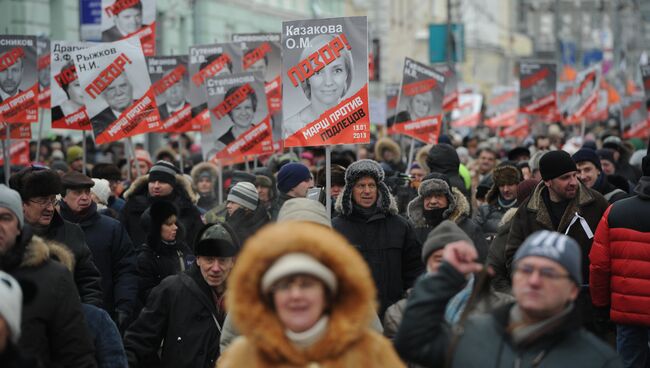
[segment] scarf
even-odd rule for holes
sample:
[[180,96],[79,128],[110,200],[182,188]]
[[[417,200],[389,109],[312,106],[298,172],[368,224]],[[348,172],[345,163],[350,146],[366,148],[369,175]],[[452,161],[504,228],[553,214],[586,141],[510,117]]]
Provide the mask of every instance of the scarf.
[[510,316],[508,330],[511,336],[514,345],[519,347],[529,345],[535,342],[546,335],[555,331],[564,324],[567,316],[574,309],[574,304],[571,303],[560,313],[545,320],[532,324],[525,324],[523,321],[523,313],[516,303],[510,310]]
[[509,201],[507,201],[504,199],[503,199],[501,195],[499,195],[497,200],[500,207],[501,207],[505,209],[509,209],[515,206],[517,202],[517,199],[515,198]]
[[444,220],[444,214],[448,207],[443,208],[436,208],[431,210],[423,209],[423,216],[427,224],[428,225],[434,228]]
[[324,335],[327,330],[329,320],[329,316],[323,316],[310,328],[307,330],[299,333],[293,332],[287,329],[285,330],[285,334],[290,341],[296,346],[302,349],[305,349],[311,346],[315,343]]
[[375,202],[372,207],[366,208],[360,206],[355,203],[353,205],[353,214],[354,214],[361,218],[365,220],[367,220],[378,212],[377,206]]

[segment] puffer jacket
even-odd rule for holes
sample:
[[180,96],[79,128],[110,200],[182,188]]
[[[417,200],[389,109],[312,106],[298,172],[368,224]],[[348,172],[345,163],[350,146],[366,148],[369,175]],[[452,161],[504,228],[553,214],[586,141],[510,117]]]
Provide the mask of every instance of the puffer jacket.
[[650,309],[648,309],[648,297],[647,291],[650,287],[650,176],[643,176],[635,189],[637,196],[618,201],[609,207],[599,223],[590,255],[590,288],[593,304],[598,307],[610,306],[610,318],[614,323],[650,327]]
[[[229,313],[243,337],[238,338],[223,353],[217,365],[221,368],[255,367],[260,368],[275,367],[294,368],[311,366],[324,368],[345,367],[404,367],[387,339],[368,327],[374,312],[375,291],[368,267],[360,256],[343,237],[330,229],[313,223],[284,222],[268,226],[251,237],[240,255],[230,277],[226,300]],[[271,265],[282,256],[294,252],[306,253],[332,271],[336,276],[338,286],[336,294],[329,300],[329,320],[321,338],[306,348],[299,348],[287,338],[284,327],[267,298],[259,289],[262,277]]]
[[[124,194],[126,203],[120,215],[122,222],[134,244],[142,244],[146,241],[147,229],[142,226],[141,217],[145,211],[152,203],[154,199],[148,195],[148,174],[137,178]],[[194,237],[203,225],[200,211],[195,205],[198,200],[198,196],[192,189],[188,179],[181,175],[176,175],[176,181],[173,192],[169,197],[159,199],[166,199],[174,203],[179,211],[178,221],[182,224],[185,237],[184,239],[187,244],[193,244]]]
[[544,332],[526,344],[515,345],[508,328],[512,303],[499,307],[489,314],[481,314],[469,317],[461,327],[452,329],[450,325],[444,321],[444,314],[448,301],[466,284],[466,278],[448,263],[443,261],[437,274],[418,281],[407,303],[403,319],[394,342],[397,350],[402,358],[427,366],[443,366],[468,368],[499,367],[601,367],[605,368],[623,367],[620,358],[608,345],[580,327],[580,320],[577,309],[571,306],[569,311]]

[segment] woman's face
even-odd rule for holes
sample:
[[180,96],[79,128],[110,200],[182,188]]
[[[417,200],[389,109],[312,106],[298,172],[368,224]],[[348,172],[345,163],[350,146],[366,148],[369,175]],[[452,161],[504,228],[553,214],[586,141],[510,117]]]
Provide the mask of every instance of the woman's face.
[[430,109],[433,97],[431,92],[426,92],[413,96],[410,103],[411,106],[412,118],[419,119],[430,115]]
[[163,224],[161,228],[161,236],[162,240],[170,242],[175,240],[176,238],[178,227],[176,224],[176,220],[177,220],[176,216],[172,216],[166,220]]
[[305,275],[292,275],[279,280],[273,287],[273,301],[277,315],[282,325],[291,331],[296,333],[303,332],[309,329],[323,316],[326,306],[325,286],[321,281],[313,277]]
[[70,101],[72,101],[78,104],[79,105],[84,105],[83,98],[83,91],[80,85],[79,79],[78,78],[72,82],[68,85],[68,93],[70,97]]
[[334,106],[344,94],[347,82],[348,71],[342,56],[341,56],[310,77],[309,81],[312,101],[316,101],[329,107]]
[[238,105],[232,109],[231,114],[232,120],[235,125],[241,128],[247,128],[250,126],[255,112],[253,106],[252,99],[248,98],[242,102]]

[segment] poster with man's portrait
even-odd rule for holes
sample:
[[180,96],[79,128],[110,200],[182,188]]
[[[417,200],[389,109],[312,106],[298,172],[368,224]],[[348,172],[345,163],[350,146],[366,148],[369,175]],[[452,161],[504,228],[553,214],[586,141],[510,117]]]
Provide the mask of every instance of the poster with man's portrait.
[[522,60],[519,64],[519,78],[520,82],[519,89],[519,106],[520,112],[527,114],[550,116],[557,111],[556,104],[556,83],[557,75],[556,64]]
[[273,133],[273,140],[277,141],[281,140],[282,107],[282,86],[281,82],[282,52],[280,41],[281,36],[280,33],[259,33],[255,34],[233,34],[233,42],[240,44],[242,52],[242,72],[257,72],[261,74],[264,81]]
[[443,104],[443,112],[450,112],[456,108],[458,103],[459,96],[458,87],[458,80],[456,71],[453,65],[445,64],[436,64],[432,67],[440,73],[445,77],[445,86]]
[[646,97],[644,93],[640,92],[632,95],[624,96],[622,99],[622,112],[623,118],[621,122],[621,131],[622,129],[624,139],[639,138],[644,139],[648,137],[650,133],[650,129],[648,117],[648,113],[646,103]]
[[148,68],[162,124],[161,132],[169,132],[176,133],[192,131],[202,131],[201,125],[193,124],[191,110],[191,106],[188,99],[189,82],[188,59],[187,55],[181,56],[167,56],[147,57]]
[[241,49],[239,44],[233,43],[219,43],[215,44],[191,46],[189,50],[189,101],[192,107],[192,117],[195,121],[191,124],[200,126],[209,131],[211,126],[210,123],[210,114],[208,109],[206,89],[204,84],[206,79],[213,77],[232,74],[241,72]]
[[144,133],[157,131],[161,128],[160,118],[140,41],[136,36],[125,40],[104,44],[73,52],[73,58],[78,77],[83,91],[83,97],[88,115],[90,117],[96,143],[101,144]]
[[598,99],[598,94],[601,78],[601,70],[602,68],[600,64],[596,64],[578,73],[574,86],[573,94],[574,98],[568,112],[565,122],[567,124],[580,124],[583,119],[587,119],[592,109],[594,109]]
[[37,62],[37,46],[36,37],[32,36],[8,35],[0,35],[0,116],[5,123],[32,123],[38,121],[38,104],[39,92]]
[[51,110],[52,128],[78,130],[93,130],[87,113],[83,95],[83,90],[81,86],[72,56],[73,52],[85,49],[95,45],[94,43],[85,42],[63,41],[52,41],[53,49],[51,53],[51,59],[50,63],[52,67],[51,79],[50,83],[52,92],[51,102],[52,106]]
[[344,18],[317,19],[283,22],[282,31],[283,63],[282,73],[283,107],[282,135],[286,147],[315,146],[342,144],[368,143],[370,139],[370,120],[368,96],[368,41],[366,17],[346,17]]
[[145,56],[154,56],[156,53],[155,47],[156,21],[155,23],[156,11],[156,0],[101,0],[101,42],[112,42],[122,40],[133,36],[140,39]]
[[437,143],[442,123],[445,79],[441,73],[430,67],[409,58],[405,58],[402,80],[398,101],[396,118],[393,128],[395,132],[403,134],[427,143]]
[[45,37],[37,37],[37,63],[39,87],[39,107],[45,109],[51,108],[50,101],[51,93],[50,84],[51,80],[50,71],[50,40]]
[[208,100],[208,107],[211,113],[211,129],[209,133],[202,134],[202,148],[207,161],[215,157],[224,165],[243,162],[246,156],[273,152],[273,143],[269,112],[266,99],[265,84],[260,73],[246,72],[235,74],[208,78],[205,83]]
[[518,85],[502,86],[495,86],[492,90],[491,97],[486,107],[485,119],[484,123],[487,127],[495,129],[508,127],[516,124],[518,112],[519,97],[518,94]]

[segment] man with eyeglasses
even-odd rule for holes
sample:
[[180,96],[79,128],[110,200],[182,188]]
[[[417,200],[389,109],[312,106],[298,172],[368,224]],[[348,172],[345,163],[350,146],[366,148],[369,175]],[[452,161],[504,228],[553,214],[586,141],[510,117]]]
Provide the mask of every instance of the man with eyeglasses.
[[513,257],[519,247],[528,236],[538,230],[547,230],[560,232],[571,237],[579,244],[582,255],[582,279],[586,284],[580,285],[580,294],[577,304],[581,311],[584,326],[604,337],[607,331],[597,331],[593,318],[593,309],[588,291],[589,269],[589,262],[588,258],[596,228],[608,205],[604,197],[597,191],[589,188],[578,180],[578,170],[576,164],[568,153],[561,150],[546,152],[540,159],[539,166],[543,181],[539,183],[529,198],[520,205],[512,221],[505,249],[506,267],[512,272]]
[[35,233],[45,239],[55,241],[64,245],[74,254],[75,260],[74,277],[82,303],[90,304],[101,307],[103,302],[102,291],[100,281],[100,274],[93,261],[91,253],[86,243],[85,236],[80,227],[63,219],[56,210],[56,195],[62,193],[62,185],[60,176],[54,171],[45,167],[31,166],[21,170],[10,178],[10,187],[18,192],[21,196],[25,222],[29,224]]
[[448,301],[464,286],[469,275],[481,271],[483,266],[475,261],[478,255],[475,248],[465,240],[446,245],[443,251],[443,261],[436,274],[418,281],[407,303],[403,320],[394,342],[398,353],[405,359],[425,366],[474,367],[622,367],[620,359],[610,347],[580,326],[579,311],[575,304],[582,283],[581,252],[576,241],[569,237],[555,232],[543,230],[529,236],[515,254],[512,279],[515,302],[498,307],[489,313],[469,317],[453,328],[444,320],[444,312]]
[[368,264],[378,291],[379,307],[378,315],[382,319],[386,308],[401,299],[404,294],[413,284],[418,276],[424,272],[424,266],[421,259],[421,244],[417,239],[413,228],[409,221],[398,214],[397,204],[384,181],[385,175],[383,168],[376,161],[365,159],[352,163],[345,171],[345,185],[336,202],[335,209],[340,215],[332,220],[333,228],[346,237],[360,252]]

